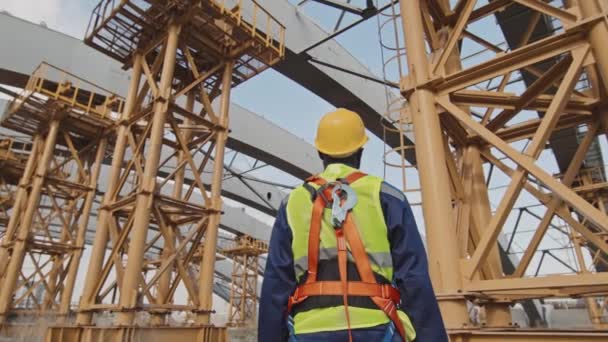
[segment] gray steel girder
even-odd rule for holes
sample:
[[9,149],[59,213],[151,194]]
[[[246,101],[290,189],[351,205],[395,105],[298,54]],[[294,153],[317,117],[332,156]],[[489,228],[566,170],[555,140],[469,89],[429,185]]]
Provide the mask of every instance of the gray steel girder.
[[[285,42],[286,50],[285,60],[272,67],[336,107],[344,107],[358,112],[362,117],[368,129],[381,139],[385,139],[388,145],[395,147],[401,146],[399,134],[388,131],[384,132],[381,120],[387,109],[385,86],[326,66],[310,63],[310,57],[357,73],[376,78],[374,74],[334,39],[330,40],[306,52],[309,47],[331,35],[307,16],[296,6],[285,0],[259,0],[260,5],[269,10],[271,14],[286,26]],[[414,153],[407,151],[406,158],[411,162],[415,162]],[[404,138],[408,141],[413,142],[414,138],[412,134],[406,134]]]

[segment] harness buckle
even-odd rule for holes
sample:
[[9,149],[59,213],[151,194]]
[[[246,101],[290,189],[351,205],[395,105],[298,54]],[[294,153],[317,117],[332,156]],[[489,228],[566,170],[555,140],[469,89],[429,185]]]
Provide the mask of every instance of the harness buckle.
[[336,228],[342,227],[343,224],[349,211],[353,209],[357,202],[357,195],[355,191],[347,184],[340,183],[336,183],[332,190],[332,213],[331,222],[335,229]]
[[326,190],[331,187],[333,188],[334,187],[340,183],[336,182],[329,182],[322,185],[318,188],[316,192],[323,200],[326,205],[331,203],[333,202],[329,199],[327,197],[325,194],[325,190]]
[[308,296],[304,296],[300,294],[301,290],[300,286],[298,286],[294,292],[288,299],[287,311],[291,313],[293,306],[299,304],[308,298]]
[[[340,180],[326,183],[318,188],[315,194],[316,196],[320,196],[325,205],[331,205],[332,212],[331,217],[331,223],[334,228],[341,228],[349,211],[353,209],[358,200],[356,192],[346,183],[342,183]],[[331,194],[331,198],[327,197]],[[330,193],[326,193],[327,190]]]

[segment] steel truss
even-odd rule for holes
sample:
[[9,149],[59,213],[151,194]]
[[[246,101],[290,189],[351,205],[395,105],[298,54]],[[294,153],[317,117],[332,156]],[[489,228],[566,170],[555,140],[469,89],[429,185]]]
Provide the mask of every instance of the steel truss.
[[50,314],[67,315],[70,309],[71,299],[84,245],[84,239],[90,212],[97,189],[97,180],[108,143],[106,133],[113,125],[113,113],[122,109],[122,99],[75,76],[43,63],[33,74],[22,93],[10,103],[2,121],[3,126],[32,137],[31,144],[20,143],[21,153],[14,151],[15,141],[9,140],[11,151],[7,162],[11,161],[20,178],[13,200],[13,205],[0,248],[0,313],[0,323],[4,323],[10,315],[25,314],[35,315]]
[[[83,294],[77,318],[77,325],[88,326],[94,323],[94,313],[115,313],[114,323],[121,327],[118,337],[135,338],[146,333],[135,328],[135,318],[150,314],[152,326],[166,326],[171,313],[179,311],[194,313],[196,325],[204,330],[182,329],[182,336],[205,337],[204,326],[210,323],[214,270],[218,232],[222,203],[220,194],[224,165],[224,153],[228,130],[230,90],[280,60],[284,54],[284,27],[254,1],[210,1],[190,0],[166,2],[102,0],[94,10],[85,41],[89,45],[132,68],[131,84],[123,111],[115,132],[116,137],[107,186],[98,215],[97,228]],[[212,159],[213,173],[207,181],[202,178],[201,173]],[[87,331],[98,339],[104,331],[89,327]],[[160,160],[163,150],[170,151],[168,159]],[[203,196],[203,203],[195,202],[193,194]],[[186,175],[195,181],[190,185],[183,183]],[[152,253],[151,248],[162,248],[161,254]],[[212,104],[216,99],[220,102],[218,111]],[[159,170],[168,166],[173,170],[168,173]],[[176,291],[183,291],[186,296],[176,296]]]
[[228,321],[231,326],[243,326],[256,324],[257,303],[257,283],[259,272],[259,256],[268,252],[268,246],[265,242],[257,240],[248,236],[237,236],[232,245],[222,250],[222,254],[229,256],[233,261],[233,269],[230,287],[230,296],[228,316]]
[[[555,297],[594,297],[608,293],[608,274],[591,270],[572,275],[551,275],[543,277],[526,277],[526,271],[554,217],[558,217],[566,223],[579,245],[590,246],[601,254],[608,252],[608,215],[574,185],[588,150],[595,137],[608,129],[605,88],[608,84],[608,51],[601,45],[608,40],[608,2],[601,0],[570,1],[566,9],[556,7],[555,3],[535,0],[498,0],[483,4],[475,0],[461,0],[452,8],[449,1],[400,0],[400,7],[409,73],[401,79],[401,91],[409,105],[402,115],[412,123],[416,141],[415,152],[421,187],[431,274],[445,322],[453,341],[552,341],[561,340],[594,341],[608,338],[607,331],[537,332],[512,329],[509,304],[527,299]],[[544,205],[546,210],[519,263],[512,274],[505,275],[500,261],[498,239],[513,208],[522,191]],[[467,28],[476,22],[516,5],[533,14],[519,47],[507,51]],[[558,179],[538,165],[538,158],[554,132],[569,127],[584,127],[586,131],[564,175]],[[497,210],[492,213],[484,169],[486,162],[509,177],[510,183],[501,195]],[[463,61],[459,48],[467,41],[475,43],[496,54],[477,63]],[[487,317],[485,327],[471,325],[466,304],[471,301],[484,305]],[[539,19],[557,21],[562,27],[546,37],[535,37],[533,33]],[[536,80],[521,91],[510,92],[508,86],[515,74],[533,74]],[[586,89],[575,89],[576,83],[583,79],[589,81]],[[530,111],[542,113],[540,118],[529,118],[524,114]],[[516,149],[517,143],[529,140],[523,151]]]
[[[597,271],[604,271],[608,265],[606,254],[591,244],[579,233],[562,220],[552,220],[547,228],[544,238],[553,241],[545,247],[540,243],[536,252],[541,255],[534,267],[533,275],[538,276],[549,269],[544,265],[549,261],[556,262],[568,273],[588,274]],[[577,176],[572,183],[572,188],[594,206],[606,214],[606,181],[604,165],[581,168]],[[533,233],[532,239],[538,234],[537,225],[542,222],[544,216],[536,213],[538,207],[543,205],[536,205],[532,206],[519,208],[514,228],[509,234],[510,238],[505,250],[505,254],[520,256],[529,253],[527,248],[519,249],[515,247],[515,241],[524,239],[523,235]],[[607,314],[605,297],[589,297],[583,298],[589,313],[590,322],[597,328],[606,328],[606,322]],[[602,233],[594,226],[588,224],[584,218],[579,217],[580,222],[586,225],[600,237],[606,240],[606,233]],[[526,220],[526,216],[530,216],[534,220],[533,230],[527,230],[530,226],[530,220]],[[531,259],[528,269],[532,268],[533,263]],[[563,174],[559,174],[558,178],[563,178]],[[577,217],[576,211],[571,214]],[[585,259],[585,253],[590,257]],[[549,232],[556,232],[553,236]]]

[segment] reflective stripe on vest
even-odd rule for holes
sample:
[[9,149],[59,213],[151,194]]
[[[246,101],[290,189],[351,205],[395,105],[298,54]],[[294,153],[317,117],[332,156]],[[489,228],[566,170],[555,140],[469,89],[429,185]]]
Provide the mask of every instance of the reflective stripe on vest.
[[[357,193],[358,202],[352,211],[352,216],[370,261],[371,267],[379,283],[391,283],[393,276],[393,268],[387,229],[380,202],[380,191],[383,179],[372,176],[365,176],[350,185]],[[296,278],[299,284],[304,281],[308,267],[308,241],[313,203],[310,192],[301,186],[295,189],[290,195],[287,205],[287,219],[293,235],[292,246]],[[348,329],[341,298],[319,301],[317,297],[312,297],[300,304],[305,307],[295,311],[294,326],[296,334]],[[363,302],[349,299],[349,308],[351,328],[366,328],[388,323],[389,319],[383,311],[379,310],[368,298],[358,297],[369,301],[369,306]],[[335,268],[337,257],[335,232],[330,223],[331,210],[326,209],[323,214],[320,238],[319,263],[319,274],[325,264]],[[345,177],[357,170],[341,164],[332,164],[319,176],[329,182]],[[399,311],[399,316],[402,321],[410,341],[415,338],[415,332],[406,314]],[[319,187],[315,184],[309,184],[315,188]],[[354,273],[349,271],[349,276]]]
[[[377,269],[384,269],[382,268],[392,269],[392,257],[390,252],[379,252],[375,253],[368,253],[368,257],[370,258],[370,262],[378,266]],[[294,260],[295,275],[304,274],[308,268],[308,259],[307,255],[302,257]],[[337,248],[321,248],[319,252],[319,261],[325,261],[337,258]],[[351,254],[349,252],[348,259],[349,261],[353,261]]]

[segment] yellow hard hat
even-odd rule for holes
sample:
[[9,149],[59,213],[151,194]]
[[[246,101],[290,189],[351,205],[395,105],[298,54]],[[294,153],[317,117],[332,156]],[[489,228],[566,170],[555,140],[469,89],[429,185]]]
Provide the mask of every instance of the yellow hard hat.
[[348,157],[360,149],[369,140],[365,132],[365,127],[363,121],[357,113],[343,108],[338,108],[336,111],[328,113],[322,117],[319,123],[315,143],[316,148],[321,152],[327,155],[338,158]]

